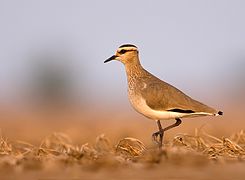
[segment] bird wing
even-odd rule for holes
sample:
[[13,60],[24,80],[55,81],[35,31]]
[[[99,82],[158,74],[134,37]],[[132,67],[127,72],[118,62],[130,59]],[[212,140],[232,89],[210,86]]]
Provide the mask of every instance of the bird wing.
[[145,81],[143,82],[147,85],[141,91],[141,95],[145,100],[147,105],[152,109],[157,110],[161,110],[177,112],[182,113],[195,113],[199,112],[212,113],[212,114],[216,113],[216,110],[204,104],[193,99],[185,94],[181,91],[169,84],[155,77],[149,81]]

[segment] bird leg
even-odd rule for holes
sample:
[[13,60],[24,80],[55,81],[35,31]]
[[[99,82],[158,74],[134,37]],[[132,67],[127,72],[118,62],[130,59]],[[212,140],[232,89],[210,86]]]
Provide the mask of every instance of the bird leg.
[[[163,137],[164,133],[164,130],[161,125],[160,120],[157,120],[157,124],[159,129],[160,130],[152,134],[152,138],[154,142],[156,142],[159,146],[160,149],[162,146]],[[159,135],[159,139],[158,141],[158,137]]]
[[170,129],[180,125],[182,122],[180,118],[176,118],[175,120],[177,121],[173,124],[163,129],[163,131],[166,131]]
[[[163,140],[164,132],[170,129],[180,125],[182,121],[180,120],[182,119],[176,118],[176,122],[173,124],[163,129],[161,125],[160,120],[157,121],[158,127],[159,129],[160,130],[152,134],[152,138],[154,142],[156,142],[159,146],[160,150],[162,148],[163,142],[162,144]],[[158,141],[158,137],[159,135],[159,139]]]

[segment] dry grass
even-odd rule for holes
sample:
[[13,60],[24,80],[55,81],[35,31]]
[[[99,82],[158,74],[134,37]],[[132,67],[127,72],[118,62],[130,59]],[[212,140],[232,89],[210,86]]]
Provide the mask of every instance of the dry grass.
[[5,137],[0,136],[0,169],[22,172],[26,170],[31,170],[54,169],[67,166],[80,166],[84,169],[91,170],[101,168],[117,168],[122,166],[131,167],[139,167],[143,166],[146,167],[163,162],[179,164],[183,163],[188,164],[206,164],[215,161],[221,162],[240,161],[245,161],[245,134],[243,130],[234,134],[230,138],[225,137],[221,138],[215,137],[202,131],[198,133],[197,129],[194,135],[184,134],[179,134],[166,144],[164,150],[161,152],[155,147],[148,148],[138,139],[128,137],[120,140],[117,144],[112,144],[108,138],[103,134],[97,137],[95,143],[91,145],[88,143],[80,145],[73,144],[71,139],[66,134],[60,133],[54,133],[42,140],[39,146],[36,146],[27,142],[19,141],[13,141],[9,140]]
[[[10,117],[4,119],[1,124],[2,132],[0,130],[0,179],[63,179],[154,179],[186,179],[190,180],[195,179],[245,179],[244,165],[245,155],[245,133],[243,130],[230,134],[240,128],[230,128],[230,121],[222,119],[223,126],[217,126],[222,120],[213,121],[209,121],[210,126],[205,126],[205,131],[202,125],[208,121],[200,119],[198,121],[188,120],[179,128],[174,129],[166,133],[163,151],[159,151],[157,145],[150,141],[150,134],[156,130],[156,125],[150,121],[135,118],[129,115],[125,117],[121,116],[110,118],[95,115],[91,117],[84,114],[76,118],[71,117],[69,112],[68,120],[61,121],[59,116],[55,122],[53,115],[50,119],[42,118],[47,121],[39,121],[34,118],[42,116],[26,116]],[[242,122],[236,124],[240,127],[244,125]],[[198,129],[193,132],[193,128],[202,126]],[[100,121],[94,121],[99,118],[103,119]],[[181,131],[186,133],[176,134]],[[226,128],[228,131],[221,131]],[[167,125],[168,121],[163,124]],[[102,134],[106,131],[106,135]]]

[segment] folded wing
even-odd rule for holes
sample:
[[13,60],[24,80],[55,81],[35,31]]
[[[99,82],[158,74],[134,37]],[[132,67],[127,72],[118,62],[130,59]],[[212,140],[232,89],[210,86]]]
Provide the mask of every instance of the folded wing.
[[[167,83],[155,77],[149,81],[145,81],[146,86],[142,89],[141,94],[142,96],[145,100],[147,105],[152,109],[161,111],[169,111],[183,113],[200,113],[204,115],[205,115],[205,113],[212,115],[214,115],[218,113],[216,110],[204,104],[193,99],[185,94],[181,91]],[[151,82],[149,83],[147,85],[147,82]]]

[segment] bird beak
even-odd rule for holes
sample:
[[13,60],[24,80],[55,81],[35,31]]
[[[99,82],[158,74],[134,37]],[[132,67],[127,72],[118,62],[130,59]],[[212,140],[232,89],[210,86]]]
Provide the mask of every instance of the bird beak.
[[112,56],[103,62],[106,63],[110,61],[115,60],[115,58],[119,57],[115,55]]

